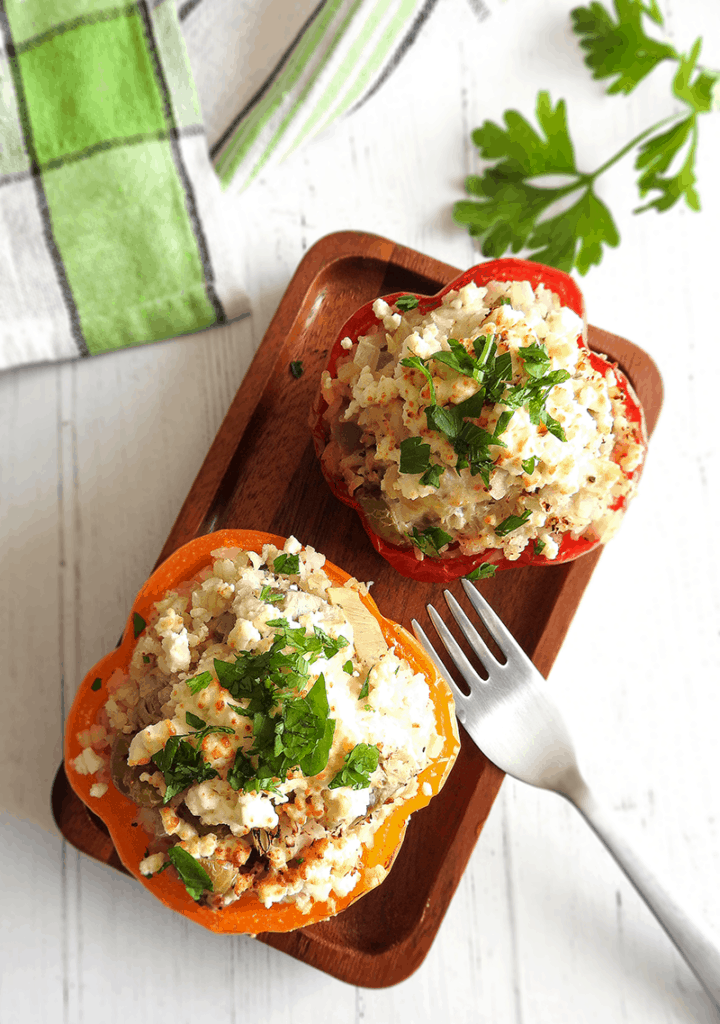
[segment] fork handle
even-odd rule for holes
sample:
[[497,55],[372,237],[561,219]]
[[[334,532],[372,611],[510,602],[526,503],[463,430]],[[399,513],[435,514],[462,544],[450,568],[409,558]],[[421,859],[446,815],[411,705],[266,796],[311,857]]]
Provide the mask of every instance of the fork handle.
[[577,808],[616,860],[661,924],[716,1006],[720,1011],[720,951],[698,925],[691,920],[687,914],[648,869],[617,829],[613,819],[596,801],[585,783],[581,782],[564,794]]

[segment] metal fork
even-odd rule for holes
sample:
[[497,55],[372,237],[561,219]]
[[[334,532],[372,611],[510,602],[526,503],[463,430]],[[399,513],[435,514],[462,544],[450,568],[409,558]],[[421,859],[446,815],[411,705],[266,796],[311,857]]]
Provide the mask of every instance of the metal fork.
[[462,586],[479,617],[507,661],[503,665],[493,655],[458,602],[447,589],[443,594],[453,617],[489,675],[487,682],[477,673],[449,629],[432,605],[426,608],[446,650],[470,689],[469,697],[457,686],[417,620],[411,621],[416,635],[454,692],[458,720],[485,755],[503,771],[524,782],[556,792],[568,799],[588,822],[649,906],[716,1006],[720,1011],[720,952],[649,871],[619,832],[605,810],[597,803],[581,775],[570,736],[558,710],[546,691],[543,677],[471,582],[463,579]]

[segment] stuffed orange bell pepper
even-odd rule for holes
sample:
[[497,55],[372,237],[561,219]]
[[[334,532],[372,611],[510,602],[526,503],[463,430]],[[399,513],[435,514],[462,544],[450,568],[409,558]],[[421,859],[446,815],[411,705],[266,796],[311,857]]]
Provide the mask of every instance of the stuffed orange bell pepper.
[[164,904],[214,931],[255,933],[296,929],[334,915],[384,880],[402,842],[410,815],[440,791],[457,755],[459,743],[451,693],[416,640],[401,627],[381,615],[364,586],[296,540],[245,530],[227,530],[196,539],[178,550],[154,573],[136,598],[121,644],[88,673],[77,694],[66,727],[65,769],[73,789],[106,824],[124,866]]

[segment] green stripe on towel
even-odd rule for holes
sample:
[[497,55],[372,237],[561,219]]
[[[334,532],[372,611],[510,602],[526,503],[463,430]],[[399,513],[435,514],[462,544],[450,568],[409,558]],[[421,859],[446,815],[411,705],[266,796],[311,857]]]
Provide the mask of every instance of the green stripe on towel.
[[72,334],[80,354],[97,353],[193,331],[226,319],[215,290],[211,262],[183,152],[183,139],[202,131],[199,107],[174,6],[169,0],[154,13],[148,3],[114,5],[98,0],[56,0],[51,4],[33,0],[0,0],[0,17],[14,85],[18,122],[28,156],[47,249],[64,299]]

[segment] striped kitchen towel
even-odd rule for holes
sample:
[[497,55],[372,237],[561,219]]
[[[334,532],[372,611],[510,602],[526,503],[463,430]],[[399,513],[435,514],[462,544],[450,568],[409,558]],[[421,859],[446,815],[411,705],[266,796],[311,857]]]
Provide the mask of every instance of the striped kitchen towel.
[[[189,333],[248,313],[240,271],[244,238],[234,205],[219,184],[237,191],[322,129],[373,96],[400,61],[436,5],[438,0],[142,0],[112,5],[108,0],[0,0],[0,368],[87,355]],[[485,14],[484,0],[468,0],[478,14]]]
[[174,3],[128,3],[112,6],[103,0],[0,0],[0,368],[92,354],[194,331],[244,313],[248,308],[232,258],[238,246],[229,233],[222,192],[209,162],[201,112]]
[[[323,129],[368,101],[396,68],[438,4],[438,0],[274,0],[189,0],[178,8],[205,116],[211,155],[224,186],[239,190]],[[469,0],[480,20],[489,12],[483,0]],[[207,60],[208,51],[223,55],[214,63]]]

